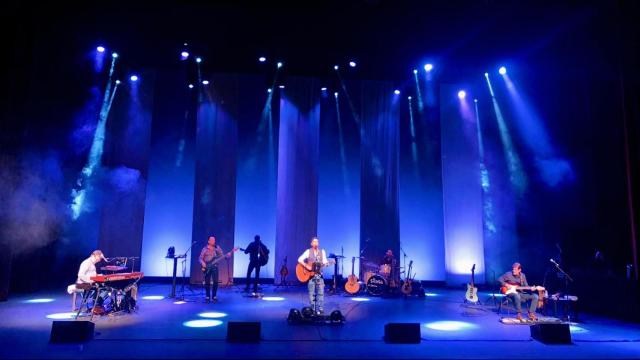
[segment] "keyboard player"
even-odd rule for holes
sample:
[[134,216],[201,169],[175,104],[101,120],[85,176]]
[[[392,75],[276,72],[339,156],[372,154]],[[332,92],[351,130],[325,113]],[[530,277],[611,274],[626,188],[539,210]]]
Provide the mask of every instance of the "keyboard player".
[[[104,255],[101,250],[94,250],[88,258],[83,261],[80,266],[78,271],[76,283],[68,286],[66,291],[70,294],[81,292],[81,291],[90,289],[93,282],[90,278],[97,275],[97,274],[95,265],[102,260],[107,261]],[[99,297],[98,301],[102,301],[102,297]],[[74,300],[74,307],[75,305],[75,298]]]

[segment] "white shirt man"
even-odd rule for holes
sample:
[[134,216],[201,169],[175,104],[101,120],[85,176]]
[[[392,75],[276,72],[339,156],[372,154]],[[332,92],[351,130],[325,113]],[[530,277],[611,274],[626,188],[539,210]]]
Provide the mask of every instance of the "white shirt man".
[[[324,292],[324,281],[320,273],[316,273],[308,282],[308,292],[310,304],[314,309],[318,315],[323,314]],[[310,263],[322,263],[322,266],[326,266],[328,262],[324,249],[319,249],[319,239],[315,236],[311,241],[311,248],[306,250],[298,259],[298,263],[299,263],[311,270]]]
[[74,292],[79,291],[76,287],[76,284],[80,284],[93,283],[93,282],[90,278],[97,275],[96,267],[95,264],[96,264],[105,258],[101,250],[96,250],[92,252],[89,258],[86,259],[82,262],[78,271],[76,283],[72,285],[68,286],[67,291],[70,295]]

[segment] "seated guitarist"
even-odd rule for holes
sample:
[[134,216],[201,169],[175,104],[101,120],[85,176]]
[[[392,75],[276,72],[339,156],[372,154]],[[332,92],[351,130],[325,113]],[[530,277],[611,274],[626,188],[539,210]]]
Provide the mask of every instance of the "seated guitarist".
[[[537,320],[536,313],[535,313],[538,300],[538,294],[534,293],[525,293],[518,289],[517,291],[506,295],[514,302],[517,314],[516,318],[520,321],[522,321],[522,310],[521,306],[522,302],[531,301],[528,312],[528,318],[533,321]],[[512,265],[512,271],[504,274],[497,279],[501,284],[501,286],[509,288],[516,286],[519,287],[529,287],[525,274],[522,272],[522,268],[520,263],[517,262]]]
[[255,280],[253,286],[253,292],[256,293],[258,292],[258,284],[259,280],[260,268],[263,264],[265,258],[266,259],[269,253],[268,249],[265,245],[261,243],[260,235],[255,235],[253,243],[250,243],[244,251],[244,253],[250,255],[250,260],[247,271],[246,283],[245,292],[248,292],[249,290],[251,279],[251,273],[255,268]]
[[[217,301],[217,293],[219,277],[218,267],[218,263],[208,266],[213,260],[221,256],[225,256],[221,247],[216,245],[216,239],[214,236],[210,236],[206,245],[202,250],[199,257],[199,262],[202,268],[204,275],[204,283],[206,291],[206,296],[205,301],[209,302],[212,298],[214,302]],[[229,258],[232,254],[227,254],[226,257]],[[213,286],[213,292],[211,291]]]
[[313,237],[311,241],[311,248],[306,250],[298,259],[298,263],[315,272],[315,275],[308,281],[308,290],[310,305],[314,308],[314,296],[316,299],[316,303],[317,307],[314,309],[317,313],[319,315],[323,314],[324,290],[324,281],[321,273],[322,267],[328,264],[328,261],[326,255],[325,250],[319,248],[319,240],[317,237]]

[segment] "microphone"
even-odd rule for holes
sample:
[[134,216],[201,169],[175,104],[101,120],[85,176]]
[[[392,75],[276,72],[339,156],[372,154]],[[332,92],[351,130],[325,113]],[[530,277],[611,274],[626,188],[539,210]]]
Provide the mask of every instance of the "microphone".
[[559,265],[556,261],[553,261],[555,260],[551,258],[550,261],[552,263],[556,266],[560,266]]
[[102,254],[101,257],[105,262],[108,262],[111,261]]

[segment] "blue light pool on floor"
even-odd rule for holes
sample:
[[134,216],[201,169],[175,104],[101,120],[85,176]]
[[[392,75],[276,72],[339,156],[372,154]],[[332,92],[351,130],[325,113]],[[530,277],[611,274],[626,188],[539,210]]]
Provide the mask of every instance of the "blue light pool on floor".
[[425,293],[425,296],[430,297],[435,297],[439,296],[439,294],[435,293]]
[[218,312],[204,312],[199,314],[198,315],[198,316],[206,318],[221,318],[227,316],[227,314],[226,313]]
[[370,299],[368,298],[358,297],[354,297],[350,299],[353,301],[362,302],[370,301]]
[[432,330],[445,331],[459,331],[472,329],[476,327],[476,325],[470,323],[458,321],[438,321],[434,322],[428,323],[424,326]]
[[179,300],[181,301],[175,301],[174,304],[179,305],[186,304],[186,301]]
[[196,328],[205,328],[218,326],[222,324],[223,322],[219,320],[212,320],[206,319],[208,320],[193,320],[187,321],[183,323],[183,326],[187,327]]
[[263,297],[262,300],[267,301],[283,301],[286,299],[283,297],[276,297],[273,296],[269,297]]
[[570,332],[573,333],[586,333],[590,331],[586,329],[575,325],[570,325]]
[[49,298],[38,298],[34,299],[29,299],[22,302],[32,304],[39,303],[49,303],[55,301],[55,299]]
[[142,299],[145,300],[163,300],[164,298],[164,296],[158,295],[151,295],[147,296],[143,296]]
[[65,312],[63,313],[56,313],[47,315],[46,317],[49,319],[59,320],[74,319],[76,315],[76,312]]

